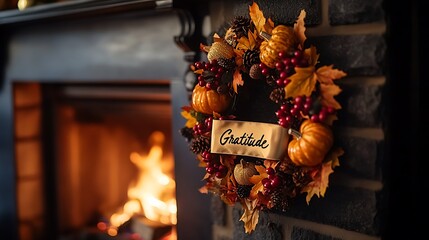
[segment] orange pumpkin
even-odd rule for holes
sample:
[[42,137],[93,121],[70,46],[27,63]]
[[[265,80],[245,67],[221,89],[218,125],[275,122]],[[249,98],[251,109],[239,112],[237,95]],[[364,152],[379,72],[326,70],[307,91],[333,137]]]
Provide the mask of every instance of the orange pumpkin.
[[193,91],[192,95],[192,99],[191,103],[194,110],[202,113],[209,114],[213,114],[214,111],[220,113],[226,110],[229,106],[231,101],[231,97],[226,94],[220,94],[215,90],[208,89],[202,86],[196,85]]
[[311,120],[306,120],[301,124],[300,133],[293,129],[289,129],[289,134],[293,135],[294,139],[289,143],[288,148],[288,154],[293,163],[299,166],[307,166],[311,167],[320,164],[324,160],[325,156],[333,145],[333,134],[331,128],[325,124],[321,123],[312,122]]
[[260,35],[267,40],[263,41],[260,46],[260,59],[262,63],[271,68],[275,68],[275,64],[280,61],[279,52],[287,52],[291,51],[295,49],[299,42],[294,32],[293,28],[283,25],[277,25],[272,31],[271,36],[263,31]]

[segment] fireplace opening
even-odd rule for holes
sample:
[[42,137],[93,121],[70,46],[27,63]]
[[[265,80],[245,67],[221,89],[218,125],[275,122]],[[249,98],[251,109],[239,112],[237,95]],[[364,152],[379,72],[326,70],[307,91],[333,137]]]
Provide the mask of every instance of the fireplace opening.
[[[15,97],[17,156],[18,174],[18,207],[21,239],[154,239],[175,239],[176,209],[173,148],[172,143],[172,111],[169,81],[143,82],[138,83],[54,84],[15,83]],[[30,173],[24,162],[31,152],[25,153],[25,149],[41,156],[33,164],[40,167]],[[31,144],[34,148],[22,147]],[[31,134],[28,129],[34,129]]]

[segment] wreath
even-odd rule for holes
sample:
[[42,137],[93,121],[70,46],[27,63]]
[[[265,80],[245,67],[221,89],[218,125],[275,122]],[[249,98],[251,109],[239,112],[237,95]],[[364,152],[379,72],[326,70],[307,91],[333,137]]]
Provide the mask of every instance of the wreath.
[[[269,18],[267,20],[257,4],[253,2],[249,7],[249,16],[235,16],[226,29],[224,36],[214,33],[211,45],[200,44],[201,51],[207,54],[207,60],[194,62],[190,67],[197,77],[189,105],[182,107],[182,116],[187,120],[180,132],[189,144],[189,148],[195,155],[200,167],[205,168],[204,185],[198,190],[202,193],[213,193],[228,205],[242,204],[243,212],[240,221],[244,222],[245,233],[252,233],[257,225],[260,211],[287,211],[299,194],[306,194],[306,202],[309,203],[313,196],[324,197],[329,181],[329,176],[339,164],[339,158],[343,153],[343,148],[336,146],[332,126],[341,107],[335,98],[342,90],[334,81],[346,76],[345,72],[329,66],[317,66],[319,55],[315,46],[306,46],[305,25],[304,20],[307,13],[302,9],[293,26],[277,25]],[[243,133],[236,135],[232,134],[241,129]],[[263,152],[253,150],[260,148]]]

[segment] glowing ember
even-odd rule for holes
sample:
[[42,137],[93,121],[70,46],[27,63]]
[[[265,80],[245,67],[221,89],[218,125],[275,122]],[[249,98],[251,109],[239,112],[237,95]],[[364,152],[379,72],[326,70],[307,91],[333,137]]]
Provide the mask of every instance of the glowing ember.
[[[112,215],[110,219],[111,229],[116,229],[130,219],[134,215],[143,215],[150,220],[167,225],[175,225],[177,221],[176,215],[177,211],[175,195],[175,182],[170,173],[165,173],[162,169],[170,169],[174,161],[163,161],[163,151],[162,147],[164,142],[164,134],[158,131],[154,131],[151,135],[148,141],[151,147],[147,155],[143,156],[138,153],[134,152],[130,154],[130,159],[137,167],[139,171],[136,181],[130,184],[128,191],[128,200],[124,205],[121,210]],[[114,236],[118,233],[115,231],[108,231],[109,235]]]

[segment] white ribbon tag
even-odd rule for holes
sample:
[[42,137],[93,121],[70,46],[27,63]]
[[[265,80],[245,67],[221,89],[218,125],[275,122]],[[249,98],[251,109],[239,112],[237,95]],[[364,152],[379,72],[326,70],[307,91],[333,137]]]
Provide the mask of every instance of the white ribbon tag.
[[277,124],[228,120],[213,120],[211,138],[211,152],[213,153],[249,156],[273,160],[280,160],[283,156],[287,147],[289,136],[286,129]]

